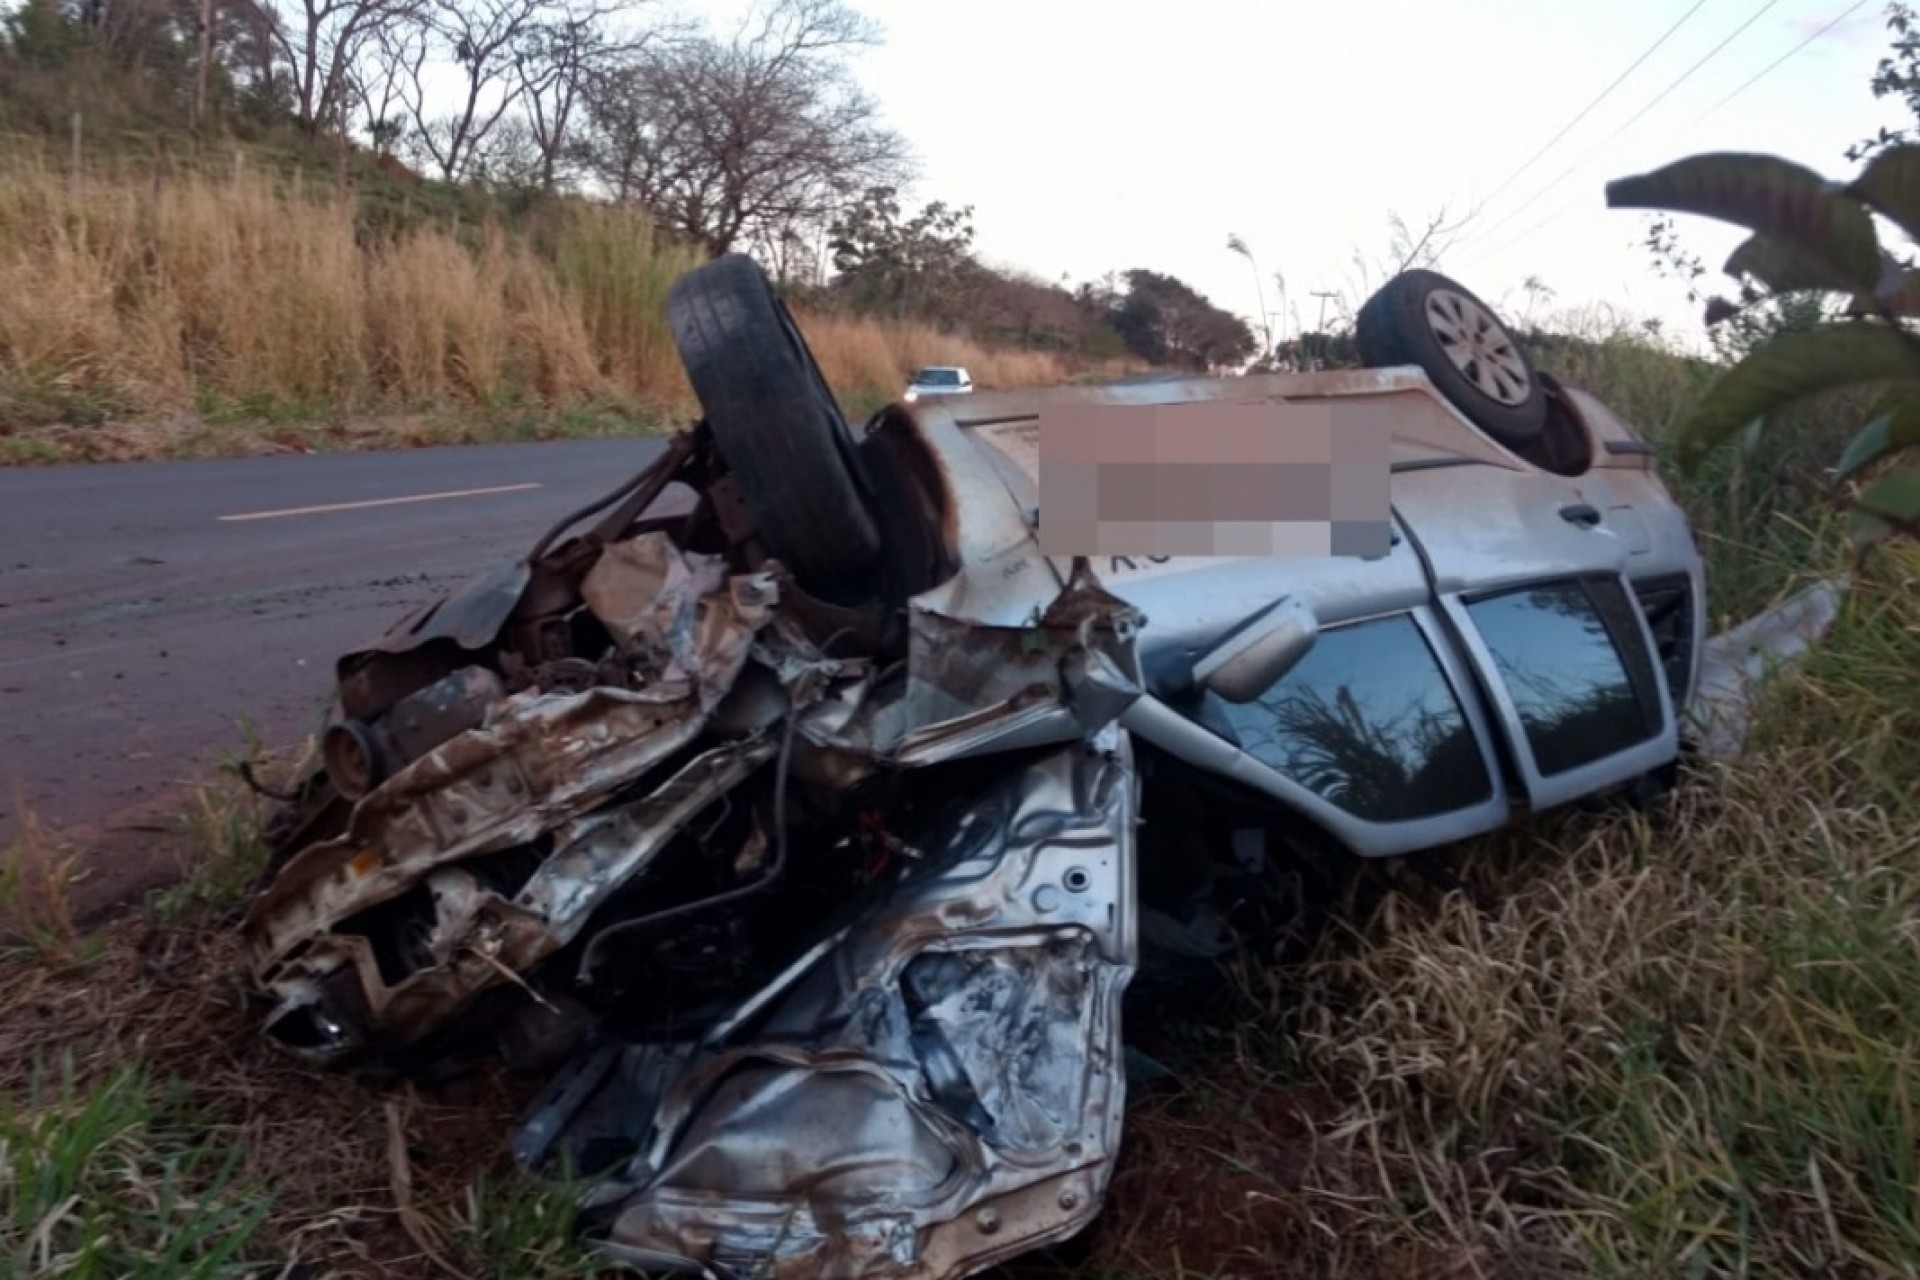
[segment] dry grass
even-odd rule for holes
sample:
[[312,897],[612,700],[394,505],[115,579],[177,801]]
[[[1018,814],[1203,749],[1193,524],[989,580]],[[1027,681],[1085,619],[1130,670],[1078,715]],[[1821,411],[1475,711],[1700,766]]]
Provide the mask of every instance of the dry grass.
[[944,333],[928,325],[908,322],[883,325],[864,319],[844,316],[802,315],[795,317],[831,385],[845,395],[876,391],[889,396],[897,395],[916,369],[930,364],[964,365],[982,389],[1054,384],[1069,381],[1082,371],[1052,353],[988,348],[962,335]]
[[[466,231],[432,224],[388,237],[361,224],[358,202],[327,187],[303,191],[267,176],[186,177],[155,186],[90,180],[76,186],[47,169],[16,161],[0,194],[0,405],[10,423],[98,418],[167,411],[328,412],[428,405],[577,404],[611,396],[644,402],[677,394],[661,351],[664,317],[644,312],[639,322],[608,323],[592,283],[573,283],[526,240],[496,224]],[[622,238],[635,270],[666,280],[689,263],[686,255],[657,246],[641,220],[619,211],[578,208],[561,218],[560,240],[573,233],[603,245]]]
[[437,1089],[389,1087],[301,1067],[270,1048],[257,1030],[260,1012],[247,993],[234,913],[260,868],[259,807],[236,783],[205,789],[189,819],[203,855],[182,885],[92,935],[84,950],[66,944],[74,931],[57,898],[40,904],[41,932],[0,956],[8,1002],[0,1011],[0,1272],[10,1275],[189,1276],[550,1276],[587,1274],[582,1255],[566,1238],[571,1211],[556,1192],[507,1176],[510,1121],[534,1085],[496,1072]]
[[[650,422],[691,414],[693,404],[664,320],[666,290],[697,256],[658,237],[647,218],[633,211],[564,201],[524,212],[394,218],[352,191],[256,168],[223,175],[186,171],[160,181],[121,174],[94,175],[79,182],[28,153],[0,152],[0,464],[85,458],[84,432],[111,423],[117,443],[92,451],[125,456],[153,419],[194,428],[159,432],[161,443],[191,435],[193,446],[159,451],[169,457],[232,440],[232,424],[301,425],[453,410],[482,438],[513,438],[513,424],[574,414]],[[1078,370],[1055,356],[988,349],[959,336],[847,317],[804,317],[802,323],[836,390],[861,414],[896,393],[919,363],[966,362],[988,386],[1064,381]],[[365,445],[374,439],[366,432],[328,437],[326,445]]]
[[75,907],[75,888],[79,878],[79,856],[60,847],[46,831],[33,808],[18,797],[13,807],[19,818],[17,834],[0,853],[0,947],[19,947],[57,963],[75,963],[88,954],[92,944],[79,927]]

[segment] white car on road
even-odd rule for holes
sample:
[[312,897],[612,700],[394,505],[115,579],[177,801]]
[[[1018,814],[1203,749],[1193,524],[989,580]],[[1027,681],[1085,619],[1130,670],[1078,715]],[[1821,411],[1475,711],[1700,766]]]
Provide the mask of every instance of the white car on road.
[[904,399],[911,402],[924,397],[972,393],[975,387],[966,368],[954,366],[935,366],[923,368],[915,374],[904,392]]

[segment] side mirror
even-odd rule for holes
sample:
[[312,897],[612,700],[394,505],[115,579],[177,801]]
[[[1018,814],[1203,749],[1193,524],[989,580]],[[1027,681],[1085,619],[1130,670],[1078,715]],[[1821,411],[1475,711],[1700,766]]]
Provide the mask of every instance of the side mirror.
[[1228,701],[1242,704],[1254,701],[1292,668],[1317,641],[1318,623],[1310,609],[1297,598],[1288,597],[1249,619],[1240,628],[1200,657],[1193,667],[1193,681]]

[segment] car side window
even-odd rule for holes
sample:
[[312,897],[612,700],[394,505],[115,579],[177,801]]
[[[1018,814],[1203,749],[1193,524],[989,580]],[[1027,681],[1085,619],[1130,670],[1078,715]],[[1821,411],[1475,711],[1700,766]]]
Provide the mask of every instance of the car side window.
[[1322,631],[1303,659],[1253,703],[1238,704],[1208,694],[1208,719],[1225,719],[1244,751],[1358,818],[1383,822],[1411,820],[1457,811],[1489,800],[1495,792],[1481,749],[1432,649],[1411,616],[1397,615]]
[[1661,726],[1647,687],[1656,678],[1652,659],[1637,642],[1624,649],[1616,636],[1634,624],[1621,616],[1629,607],[1617,585],[1559,581],[1501,593],[1469,603],[1468,612],[1486,644],[1513,701],[1542,775],[1552,776],[1630,748],[1656,736]]

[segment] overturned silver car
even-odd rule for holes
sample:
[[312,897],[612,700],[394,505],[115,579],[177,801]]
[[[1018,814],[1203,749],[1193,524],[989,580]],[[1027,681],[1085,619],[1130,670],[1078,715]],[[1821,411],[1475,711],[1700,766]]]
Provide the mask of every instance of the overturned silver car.
[[[271,1038],[309,1061],[419,1073],[493,1052],[554,1077],[515,1143],[523,1160],[596,1175],[589,1218],[602,1249],[641,1270],[722,1276],[957,1278],[1078,1231],[1098,1212],[1120,1139],[1125,1087],[1120,1004],[1148,948],[1210,956],[1285,923],[1281,874],[1431,850],[1575,799],[1659,790],[1678,759],[1701,658],[1704,598],[1699,555],[1642,439],[1589,396],[1539,373],[1473,295],[1431,272],[1396,277],[1361,315],[1362,370],[973,394],[894,406],[850,431],[767,279],[745,258],[725,257],[680,280],[669,314],[704,416],[630,481],[541,538],[525,559],[412,616],[338,664],[339,695],[319,766],[275,823],[273,865],[243,924]],[[1049,555],[1040,543],[1040,423],[1063,406],[1204,405],[1360,406],[1389,426],[1390,513],[1378,548],[1340,555]]]

